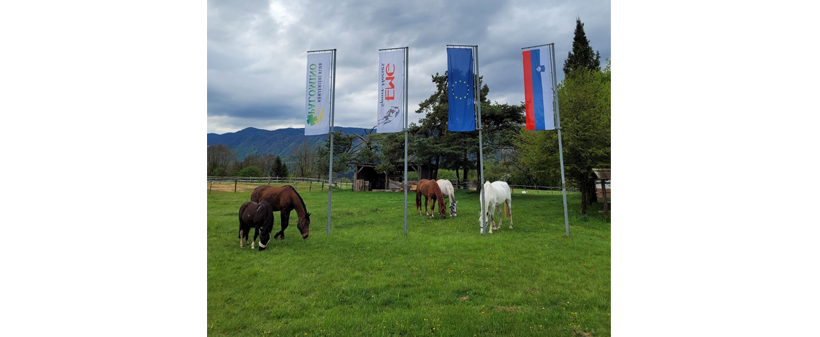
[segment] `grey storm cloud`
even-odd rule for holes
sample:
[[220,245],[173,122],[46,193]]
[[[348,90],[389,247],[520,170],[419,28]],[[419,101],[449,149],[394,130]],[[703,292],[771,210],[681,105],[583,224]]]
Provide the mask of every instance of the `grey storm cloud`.
[[246,1],[208,1],[208,132],[220,133],[233,132],[248,127],[267,129],[304,126],[305,72],[307,50],[337,49],[335,124],[339,126],[372,127],[376,124],[377,76],[378,49],[409,46],[409,96],[410,122],[417,121],[422,115],[414,113],[419,103],[435,91],[430,75],[446,73],[446,44],[478,45],[480,72],[490,89],[489,99],[498,103],[518,104],[524,100],[520,48],[554,42],[559,82],[563,78],[562,65],[571,47],[576,18],[580,18],[593,48],[601,53],[602,61],[610,57],[610,27],[611,5],[609,1],[473,1],[417,1],[398,4],[380,1],[344,1],[326,0],[306,2],[256,0]]

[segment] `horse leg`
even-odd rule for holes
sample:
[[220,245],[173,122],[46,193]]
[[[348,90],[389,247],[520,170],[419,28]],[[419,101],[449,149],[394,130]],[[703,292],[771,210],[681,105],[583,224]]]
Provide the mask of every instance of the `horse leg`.
[[499,207],[497,205],[493,205],[492,210],[492,224],[496,227],[493,229],[498,230],[500,229],[500,219],[497,219],[496,217],[496,213]]
[[254,248],[254,245],[259,235],[259,232],[260,228],[258,225],[254,227],[254,237],[252,242],[251,240],[251,250],[255,249]]
[[245,247],[243,245],[243,232],[244,232],[242,228],[240,228],[239,232],[240,246],[241,248]]
[[424,205],[425,215],[430,215],[428,211],[428,202],[429,198],[430,197],[426,196],[424,198]]
[[421,210],[421,199],[420,194],[417,190],[416,197],[416,208],[420,215],[422,215]]
[[510,219],[510,223],[509,228],[512,229],[513,227],[513,223],[511,211],[511,199],[509,199],[506,201],[507,209],[507,215],[508,215]]
[[497,230],[501,228],[501,225],[503,221],[503,207],[499,205],[496,207],[497,211],[497,216],[498,214],[496,228]]
[[281,228],[279,233],[276,235],[281,236],[281,240],[284,240],[284,232],[287,227],[288,227],[289,223],[289,218],[290,212],[288,211],[283,210],[282,212],[281,210],[280,224],[280,228]]

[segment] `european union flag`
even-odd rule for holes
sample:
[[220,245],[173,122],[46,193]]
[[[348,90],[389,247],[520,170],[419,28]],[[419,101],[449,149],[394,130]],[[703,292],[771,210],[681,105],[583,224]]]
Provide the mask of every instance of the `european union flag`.
[[448,81],[447,85],[448,93],[448,131],[475,131],[475,110],[474,106],[473,69],[472,49],[458,48],[447,48],[448,64]]

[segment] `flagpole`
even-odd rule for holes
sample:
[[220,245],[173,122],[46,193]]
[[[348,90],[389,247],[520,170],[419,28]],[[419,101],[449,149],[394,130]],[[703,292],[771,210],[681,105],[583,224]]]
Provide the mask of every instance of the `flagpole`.
[[482,218],[483,218],[482,225],[485,237],[487,233],[487,228],[485,204],[485,194],[483,188],[484,181],[483,160],[483,140],[482,131],[483,127],[481,121],[481,105],[480,94],[481,88],[478,58],[478,47],[477,44],[474,48],[476,56],[475,61],[477,89],[475,91],[474,99],[477,98],[478,102],[477,104],[478,108],[479,154],[480,178],[476,189],[482,191],[480,196],[481,200]]
[[554,115],[554,121],[558,134],[559,152],[560,168],[562,183],[563,205],[564,209],[565,225],[566,237],[570,236],[569,229],[568,214],[565,177],[564,168],[562,142],[560,120],[558,97],[556,72],[555,65],[555,58],[554,43],[553,43],[521,48],[524,50],[536,48],[545,46],[549,46],[550,52],[551,77],[553,97],[553,102],[555,114]]
[[408,109],[409,87],[408,89],[409,78],[409,47],[404,47],[405,53],[404,96],[404,101],[405,107],[404,112],[404,131],[405,135],[404,168],[404,182],[403,186],[404,192],[404,235],[407,236],[407,210],[408,190],[407,186],[408,160]]
[[550,43],[552,73],[553,91],[555,108],[556,128],[558,131],[559,155],[562,183],[563,203],[565,219],[565,223],[566,237],[570,237],[568,218],[567,200],[563,156],[562,143],[558,96],[555,69],[555,58],[554,43]]
[[483,187],[484,176],[483,171],[483,143],[481,118],[480,83],[480,78],[478,62],[478,45],[447,45],[447,47],[467,47],[475,51],[475,59],[473,63],[475,70],[475,78],[473,82],[474,86],[474,106],[476,102],[476,97],[478,97],[478,107],[477,112],[479,143],[479,181],[477,185],[477,191],[481,190],[480,198],[481,202],[482,226],[483,235],[486,236],[487,231],[486,224],[486,214]]
[[332,72],[331,104],[330,125],[330,130],[329,134],[330,142],[330,148],[329,155],[330,153],[329,168],[328,198],[327,219],[327,235],[330,235],[330,230],[331,222],[330,218],[331,214],[332,179],[333,163],[333,134],[335,111],[335,86],[336,54],[336,49],[332,49],[332,63],[333,67]]

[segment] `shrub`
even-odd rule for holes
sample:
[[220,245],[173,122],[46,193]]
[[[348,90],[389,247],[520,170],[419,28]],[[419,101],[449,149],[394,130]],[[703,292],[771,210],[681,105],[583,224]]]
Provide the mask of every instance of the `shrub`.
[[242,177],[261,177],[264,175],[262,171],[262,170],[255,166],[248,166],[239,171],[236,175]]

